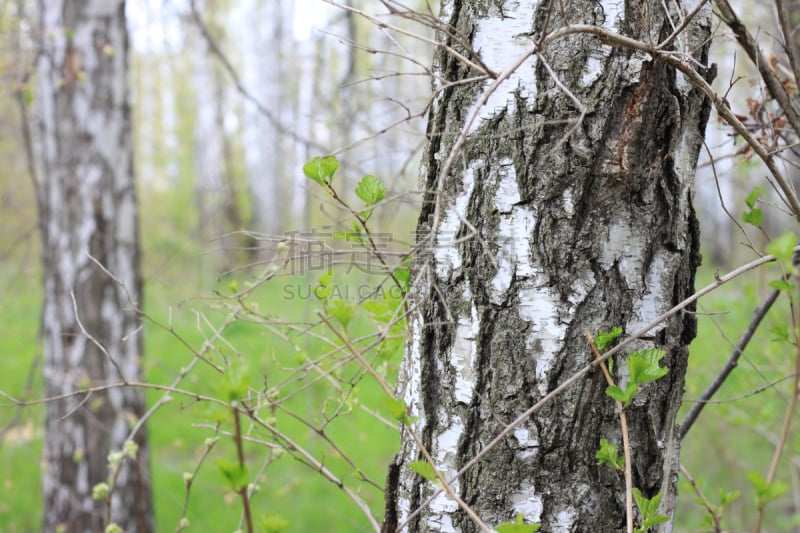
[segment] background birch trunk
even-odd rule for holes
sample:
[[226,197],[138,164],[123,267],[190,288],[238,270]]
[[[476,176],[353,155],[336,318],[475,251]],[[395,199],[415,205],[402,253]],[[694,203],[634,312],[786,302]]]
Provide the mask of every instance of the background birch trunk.
[[[42,317],[46,397],[66,395],[76,390],[126,380],[141,380],[141,321],[128,299],[141,304],[136,196],[134,182],[128,83],[128,46],[124,1],[86,2],[75,0],[42,0],[39,4],[41,16],[37,90],[35,98],[38,116],[38,187],[45,295]],[[148,452],[144,431],[137,432],[137,459],[124,461],[114,480],[109,509],[103,499],[92,499],[92,486],[109,480],[108,452],[120,452],[133,424],[144,412],[143,392],[125,387],[48,402],[44,459],[44,531],[101,531],[112,521],[128,532],[152,530]],[[122,287],[92,261],[91,256],[118,279]]]
[[266,117],[251,103],[246,103],[244,111],[244,154],[252,206],[250,230],[278,236],[285,230],[285,185],[283,178],[286,163],[282,146],[282,132],[278,128],[286,103],[283,98],[282,87],[285,81],[283,64],[288,3],[284,0],[249,0],[245,5],[245,24],[251,26],[242,34],[244,59],[243,83],[271,112],[273,119]]
[[[507,424],[593,359],[584,332],[619,326],[630,334],[694,292],[694,272],[700,262],[697,223],[691,203],[695,166],[710,108],[696,90],[670,67],[638,52],[603,45],[597,37],[575,33],[549,44],[540,55],[526,60],[480,108],[477,104],[488,84],[444,85],[476,74],[441,48],[434,61],[438,94],[429,118],[429,138],[421,169],[424,190],[435,191],[443,179],[442,197],[428,193],[419,221],[418,234],[433,233],[432,249],[416,263],[415,312],[410,316],[411,339],[401,371],[399,391],[415,418],[413,426],[447,480],[478,452]],[[625,530],[623,477],[594,458],[602,437],[622,448],[620,423],[600,370],[581,380],[523,424],[453,485],[458,494],[491,527],[520,515],[549,532]],[[501,72],[549,31],[570,24],[593,24],[648,43],[657,43],[674,31],[662,2],[573,2],[564,14],[553,3],[505,2],[501,11],[493,1],[443,1],[441,21],[457,29],[490,70]],[[633,483],[646,497],[665,492],[660,512],[671,516],[675,506],[679,443],[674,424],[682,393],[688,345],[697,330],[692,312],[670,318],[636,346],[666,349],[667,376],[643,388],[628,411],[633,457]],[[451,498],[441,494],[408,522],[409,517],[435,489],[407,466],[422,456],[405,430],[402,446],[388,477],[385,532],[407,523],[407,531],[473,531],[477,528]],[[700,65],[705,65],[710,24],[708,5],[673,44],[679,54],[691,49]],[[446,176],[441,172],[466,122],[474,113],[478,116]],[[443,36],[449,46],[470,57],[471,51],[451,38]],[[615,380],[625,385],[622,360],[617,360]]]

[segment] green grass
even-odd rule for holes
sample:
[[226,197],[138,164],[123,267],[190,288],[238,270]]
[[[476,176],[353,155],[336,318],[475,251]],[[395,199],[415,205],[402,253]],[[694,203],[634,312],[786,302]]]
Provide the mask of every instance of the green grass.
[[[742,361],[716,398],[737,400],[709,405],[684,442],[682,461],[695,478],[703,480],[703,490],[715,501],[719,489],[741,491],[742,496],[726,513],[725,527],[740,530],[752,527],[754,515],[753,492],[745,473],[753,470],[765,475],[774,449],[771,439],[777,434],[786,403],[774,388],[751,394],[792,371],[793,347],[771,341],[770,328],[786,318],[789,307],[779,302],[748,348]],[[144,263],[148,280],[144,305],[151,319],[145,329],[147,381],[168,385],[193,358],[193,349],[199,349],[213,330],[198,320],[198,313],[219,327],[227,313],[226,301],[208,298],[215,280],[204,272],[214,271],[196,249],[178,241],[157,243]],[[289,522],[288,531],[352,532],[368,530],[364,517],[341,490],[286,453],[268,463],[253,502],[254,516],[277,515]],[[212,436],[213,413],[204,404],[177,397],[149,419],[149,431],[157,531],[175,531],[186,496],[182,473],[195,469],[206,438]],[[41,351],[36,341],[41,295],[36,267],[6,268],[0,274],[0,355],[3,359],[0,389],[17,397],[41,397],[40,369],[30,367]],[[40,481],[42,409],[36,406],[20,411],[15,424],[0,444],[0,532],[40,531]],[[698,339],[692,344],[686,399],[696,398],[728,357],[731,347],[718,331],[715,321],[732,342],[736,341],[763,297],[769,276],[751,276],[701,302]],[[299,352],[250,317],[228,326],[211,359],[218,363],[242,358],[248,366],[251,387],[256,390],[276,385],[303,356],[317,356],[326,351],[323,343],[308,336],[295,338],[304,352]],[[233,440],[223,436],[195,479],[187,515],[195,531],[233,531],[238,526],[241,504],[224,480],[214,460],[235,458]],[[398,434],[357,408],[353,413],[334,420],[325,429],[333,440],[358,461],[369,478],[382,485],[386,467],[398,445]],[[360,493],[379,517],[383,506],[381,493],[366,486],[328,445],[322,444],[310,428],[284,414],[275,413],[276,425],[324,462],[347,486]],[[266,313],[306,322],[314,318],[315,300],[287,299],[286,284],[306,283],[300,279],[279,278],[259,290],[252,299]],[[331,412],[329,387],[315,384],[284,404],[318,426],[322,412]],[[179,387],[205,394],[220,395],[223,378],[209,366],[201,363]],[[703,513],[681,481],[681,499],[676,516],[676,531],[699,531]],[[798,520],[792,516],[788,494],[768,506],[767,522],[771,531],[788,531]],[[382,392],[367,378],[358,387],[359,401],[380,411]],[[270,455],[264,445],[246,444],[249,472],[257,472]],[[780,479],[790,484],[788,463],[800,454],[800,440],[794,431],[778,474]],[[350,327],[353,337],[370,327],[365,312],[359,311]],[[270,439],[270,435],[257,427],[245,426],[254,439]],[[18,412],[14,409],[0,410],[0,424],[5,425]],[[148,391],[148,402],[152,405],[162,393]],[[227,278],[217,284],[221,293],[229,292]],[[155,323],[170,325],[183,340]],[[352,365],[339,376],[344,381],[354,370]],[[790,386],[785,381],[778,386],[786,397]],[[27,375],[33,371],[31,389],[26,392]],[[359,280],[351,278],[341,282],[358,286]],[[223,416],[223,428],[231,428],[230,419]],[[703,273],[703,284],[712,278],[709,272]],[[246,275],[238,276],[239,286],[244,286]],[[311,331],[324,334],[319,326]]]
[[[3,269],[0,286],[0,355],[2,359],[0,377],[0,390],[19,398],[36,398],[41,396],[40,366],[34,364],[41,354],[36,339],[38,329],[41,288],[37,269],[24,264],[13,265],[18,268]],[[40,531],[40,493],[39,466],[41,459],[43,408],[37,406],[21,410],[8,408],[0,409],[0,428],[12,422],[0,444],[0,530],[10,533]]]
[[[148,382],[169,385],[194,356],[185,343],[198,350],[212,330],[208,325],[198,327],[198,313],[217,328],[227,314],[218,301],[200,299],[185,301],[186,294],[210,295],[210,283],[163,269],[159,271],[165,281],[148,282],[145,298],[148,320],[145,330],[146,373]],[[289,531],[355,531],[368,529],[364,517],[340,489],[286,453],[268,465],[253,503],[254,516],[279,515],[290,523]],[[205,406],[177,397],[153,415],[148,424],[154,492],[154,509],[158,531],[173,531],[179,522],[185,495],[183,473],[194,470],[206,439],[214,434],[213,430],[198,425],[213,423]],[[0,532],[24,532],[40,530],[40,480],[42,408],[34,407],[21,410],[17,423],[6,435],[0,450],[0,468],[4,490],[0,491]],[[8,274],[1,279],[8,280],[0,309],[0,353],[4,359],[0,389],[17,397],[38,398],[42,393],[40,368],[33,369],[33,389],[25,394],[25,381],[40,350],[36,340],[41,295],[38,275],[18,275],[13,280]],[[246,360],[253,388],[278,380],[298,354],[258,324],[242,321],[229,326],[211,359],[222,365],[223,357]],[[196,530],[233,531],[237,527],[241,503],[227,486],[214,460],[235,458],[232,440],[223,436],[194,481],[187,516]],[[345,453],[355,457],[368,477],[379,484],[383,484],[386,467],[398,445],[397,433],[358,409],[351,414],[334,420],[325,430]],[[325,463],[349,488],[360,493],[378,516],[382,513],[382,494],[361,482],[329,446],[320,444],[314,433],[299,422],[279,413],[276,425]],[[266,310],[269,302],[286,318],[302,319],[314,301],[281,299],[285,294],[280,280],[253,298]],[[331,394],[326,387],[316,386],[286,403],[288,408],[319,423],[324,399]],[[209,395],[219,394],[223,378],[209,366],[200,363],[179,387]],[[268,456],[265,447],[249,443],[246,448],[251,473],[258,471]],[[378,409],[382,393],[368,382],[359,386],[359,400]],[[302,341],[311,356],[323,348],[319,341]],[[6,424],[16,411],[9,408],[0,412],[0,423]],[[253,438],[269,439],[267,432],[249,427]],[[350,328],[363,330],[367,323],[361,315]],[[162,393],[148,390],[148,402],[151,406]],[[174,334],[155,323],[174,329]],[[222,426],[231,428],[229,419]]]

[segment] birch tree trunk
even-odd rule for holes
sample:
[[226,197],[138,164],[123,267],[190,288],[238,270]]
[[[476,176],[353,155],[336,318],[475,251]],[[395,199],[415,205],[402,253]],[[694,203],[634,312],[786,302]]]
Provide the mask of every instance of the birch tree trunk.
[[[39,132],[38,163],[45,297],[42,319],[47,397],[67,395],[79,389],[127,380],[141,379],[142,324],[128,300],[141,301],[136,195],[134,183],[128,80],[128,37],[125,27],[125,1],[41,0],[40,55],[38,66],[39,87],[36,96]],[[134,388],[115,388],[93,394],[71,396],[47,403],[43,485],[45,496],[44,531],[100,532],[112,521],[128,532],[153,530],[147,443],[143,430],[134,437],[139,449],[134,460],[124,461],[112,484],[110,509],[102,499],[92,499],[93,485],[109,481],[108,452],[121,452],[132,425],[144,412],[144,395]],[[91,255],[120,281],[124,289],[89,259]]]
[[[400,375],[399,394],[410,408],[414,429],[447,479],[486,446],[505,426],[593,359],[584,332],[619,326],[629,335],[694,292],[694,272],[699,263],[697,222],[692,206],[693,176],[709,108],[702,96],[669,66],[637,51],[603,45],[597,37],[574,33],[549,44],[539,57],[531,57],[479,108],[478,101],[487,85],[455,84],[441,90],[429,115],[428,142],[421,169],[424,190],[434,191],[443,179],[443,197],[428,193],[419,221],[419,234],[433,233],[433,248],[416,263],[415,309],[410,318],[411,338]],[[619,419],[600,370],[590,373],[523,423],[453,484],[457,493],[491,527],[522,514],[528,523],[540,522],[546,532],[625,531],[625,486],[621,475],[608,466],[598,466],[595,455],[602,437],[623,449]],[[501,2],[444,0],[441,21],[458,29],[493,72],[502,72],[544,34],[566,24],[593,24],[653,44],[674,31],[661,2],[571,2],[565,14],[552,4],[526,0]],[[666,320],[635,346],[664,348],[667,376],[642,388],[628,412],[632,452],[633,483],[647,498],[664,491],[660,513],[671,515],[675,507],[680,447],[674,424],[683,389],[688,345],[696,331],[694,314],[685,313]],[[423,457],[405,428],[400,451],[388,474],[385,531],[477,531],[475,525],[444,492],[411,516],[436,489],[407,466]],[[699,65],[706,65],[711,8],[707,5],[672,46],[693,52]],[[475,74],[441,49],[434,59],[435,89]],[[447,176],[441,170],[471,114],[478,115]],[[624,361],[617,359],[615,380],[625,386]],[[581,122],[578,106],[559,84],[568,89],[588,110]],[[449,37],[446,43],[467,56],[471,52]],[[688,9],[689,1],[670,5]],[[653,529],[670,531],[669,523]]]
[[[189,28],[192,49],[196,100],[193,159],[195,204],[198,212],[198,232],[204,238],[220,237],[226,230],[223,209],[227,200],[224,186],[225,156],[223,116],[223,89],[215,69],[215,59],[207,40],[197,33],[195,28]],[[208,1],[198,1],[197,9],[213,20],[213,14]]]
[[285,202],[284,193],[285,185],[282,181],[285,159],[282,147],[282,135],[274,121],[281,119],[284,103],[282,94],[284,39],[287,6],[285,0],[247,0],[243,12],[247,18],[243,23],[247,29],[243,34],[244,69],[243,76],[244,84],[272,112],[273,120],[265,116],[251,103],[246,103],[244,111],[244,149],[252,206],[251,229],[268,234],[279,234],[284,230]]

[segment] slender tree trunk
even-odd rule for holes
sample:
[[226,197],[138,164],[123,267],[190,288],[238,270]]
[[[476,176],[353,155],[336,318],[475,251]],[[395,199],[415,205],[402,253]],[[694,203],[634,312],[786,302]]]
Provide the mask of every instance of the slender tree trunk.
[[[643,54],[603,45],[597,37],[574,33],[549,45],[539,58],[529,58],[480,108],[475,84],[450,86],[439,94],[429,117],[429,140],[422,164],[423,188],[433,192],[444,179],[442,198],[429,193],[420,216],[420,235],[434,230],[432,250],[416,263],[415,310],[410,317],[411,341],[401,370],[399,392],[411,410],[413,427],[448,480],[511,421],[593,359],[584,334],[619,325],[629,335],[692,293],[699,260],[697,224],[691,202],[695,165],[709,109],[703,98],[674,69]],[[620,423],[600,370],[587,375],[527,420],[455,483],[456,492],[491,527],[522,514],[527,522],[539,522],[546,532],[625,531],[625,486],[621,475],[595,458],[602,437],[622,448]],[[571,2],[565,14],[554,3],[526,1],[497,3],[480,0],[442,1],[442,20],[466,35],[489,68],[499,73],[546,32],[569,23],[596,24],[646,42],[657,42],[673,32],[661,2]],[[671,516],[675,505],[680,445],[673,425],[682,395],[688,344],[695,335],[694,315],[686,313],[665,321],[636,346],[664,348],[668,376],[643,388],[628,411],[632,451],[633,483],[646,497],[665,492],[660,512]],[[408,523],[404,531],[477,531],[477,527],[450,497],[441,494],[408,521],[435,489],[407,466],[422,457],[406,429],[387,482],[386,532]],[[706,7],[673,46],[692,51],[700,65],[705,65],[711,8]],[[475,75],[442,50],[435,56],[436,86]],[[441,170],[470,114],[479,115],[447,176]],[[625,384],[623,359],[616,360],[614,379]],[[588,109],[582,121],[578,107],[560,82]],[[469,55],[456,41],[448,44]],[[669,523],[653,529],[669,531]]]
[[[87,387],[141,378],[141,322],[128,299],[140,306],[141,286],[128,86],[128,37],[125,27],[125,1],[41,0],[40,55],[38,66],[39,87],[35,102],[38,107],[40,224],[42,233],[45,298],[42,317],[44,344],[46,396],[66,395]],[[124,461],[112,484],[110,509],[104,500],[91,498],[94,485],[109,481],[109,452],[120,452],[134,422],[144,413],[144,393],[132,388],[116,388],[98,394],[72,396],[48,402],[44,456],[44,531],[101,531],[112,521],[128,532],[153,530],[146,436],[142,430],[134,437],[139,449],[134,460]],[[121,286],[91,260],[90,255],[116,277]]]
[[[284,154],[282,148],[282,135],[278,128],[253,105],[249,103],[245,105],[244,120],[244,148],[252,206],[251,226],[253,230],[271,234],[279,234],[284,228],[285,200],[284,195],[285,185],[282,181],[285,168]],[[280,119],[283,115],[282,108],[285,104],[282,93],[283,71],[282,57],[285,34],[285,12],[287,8],[285,0],[248,0],[244,11],[248,28],[244,35],[244,83],[263,104],[272,111],[273,117]]]
[[[202,35],[197,35],[196,28],[187,28],[191,32],[196,102],[193,158],[195,203],[198,214],[198,233],[205,238],[218,237],[226,231],[223,209],[226,198],[223,176],[225,162],[224,143],[222,88],[215,70],[215,60],[207,41]],[[210,22],[214,17],[207,1],[198,1],[197,6],[199,11],[207,16]]]
[[[310,36],[295,44],[298,48],[297,59],[299,66],[298,71],[298,85],[296,107],[296,132],[299,138],[314,142],[314,130],[315,92],[317,74],[321,68],[316,38]],[[294,228],[303,228],[309,226],[309,203],[308,180],[303,173],[294,168],[290,174],[292,178],[291,187],[290,220]],[[299,140],[294,143],[294,160],[301,165],[313,157],[307,142],[301,142]]]

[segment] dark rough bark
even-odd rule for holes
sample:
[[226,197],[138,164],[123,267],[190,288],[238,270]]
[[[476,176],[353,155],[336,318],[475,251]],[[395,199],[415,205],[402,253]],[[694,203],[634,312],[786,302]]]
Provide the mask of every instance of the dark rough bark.
[[[45,295],[42,319],[44,346],[46,395],[50,397],[121,380],[140,381],[141,321],[128,299],[140,302],[141,288],[128,81],[128,47],[124,1],[41,0],[40,55],[38,66],[39,87],[37,92],[39,197]],[[132,388],[119,388],[86,396],[75,396],[47,403],[43,485],[45,498],[44,531],[103,531],[110,521],[129,532],[153,531],[147,444],[144,430],[134,436],[139,450],[135,460],[126,460],[113,482],[109,516],[104,500],[92,500],[92,487],[109,479],[108,452],[121,452],[133,424],[144,412],[144,393]],[[124,290],[89,258],[95,258],[124,285]]]
[[[667,65],[627,49],[604,47],[596,37],[574,34],[551,44],[542,56],[589,112],[576,128],[579,112],[571,98],[557,86],[540,60],[524,63],[517,78],[506,84],[500,106],[492,98],[447,177],[440,170],[477,100],[479,86],[461,85],[444,90],[430,114],[429,139],[421,170],[425,188],[431,192],[445,178],[443,213],[436,221],[434,194],[428,197],[420,217],[419,234],[435,230],[435,248],[415,264],[422,281],[416,288],[417,311],[410,319],[412,339],[401,372],[399,390],[416,418],[414,427],[448,479],[517,416],[593,359],[583,333],[621,325],[628,335],[692,293],[699,257],[697,223],[691,204],[694,169],[709,110],[707,102]],[[527,522],[541,522],[543,532],[620,531],[625,529],[624,478],[607,466],[598,466],[595,454],[603,437],[623,448],[619,420],[600,371],[585,377],[532,417],[460,479],[455,488],[490,527],[523,514]],[[494,71],[521,54],[511,43],[524,31],[540,37],[549,29],[571,23],[602,25],[643,41],[664,39],[672,30],[659,1],[627,3],[618,18],[595,2],[571,1],[566,22],[555,7],[549,12],[528,2],[461,1],[444,1],[443,19],[468,37]],[[682,396],[688,344],[695,335],[695,320],[691,312],[674,316],[637,343],[637,348],[658,347],[666,350],[667,377],[643,387],[628,412],[633,458],[633,483],[646,497],[665,492],[661,513],[673,513],[679,462],[675,418]],[[435,489],[406,466],[421,457],[407,431],[388,480],[385,531],[396,531]],[[452,501],[442,494],[408,523],[406,531],[477,531],[476,527]],[[705,64],[710,21],[707,9],[674,45],[694,50],[699,64]],[[442,51],[435,58],[435,70],[450,82],[475,74]],[[617,359],[615,380],[624,384],[624,361]],[[472,239],[462,216],[478,231]],[[479,40],[489,27],[494,30],[490,40]]]

